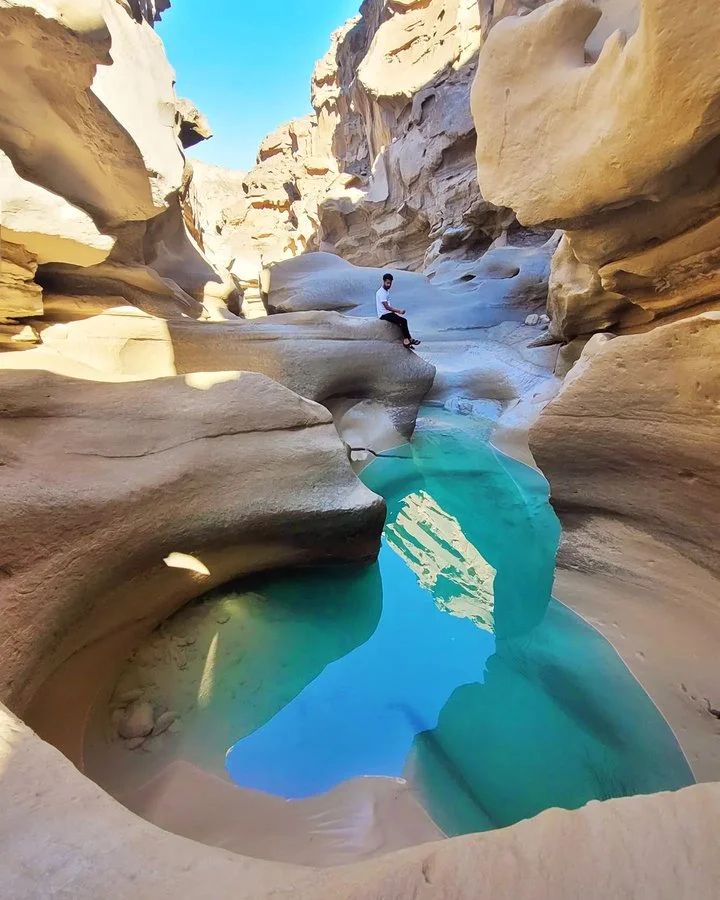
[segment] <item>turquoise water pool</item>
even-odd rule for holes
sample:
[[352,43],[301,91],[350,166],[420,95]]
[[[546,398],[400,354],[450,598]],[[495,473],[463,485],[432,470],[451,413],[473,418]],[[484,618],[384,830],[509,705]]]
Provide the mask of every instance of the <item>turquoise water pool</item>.
[[428,408],[421,417],[413,443],[371,464],[361,476],[369,487],[386,498],[388,514],[379,561],[372,566],[325,568],[257,578],[212,594],[242,626],[244,649],[232,658],[232,693],[225,706],[233,740],[226,757],[227,772],[237,784],[288,799],[311,798],[360,775],[406,778],[435,822],[449,835],[501,827],[553,806],[575,808],[591,800],[678,788],[694,781],[671,729],[607,642],[574,614],[550,598],[559,525],[547,499],[547,484],[538,473],[498,453],[488,444],[486,430],[475,420]]

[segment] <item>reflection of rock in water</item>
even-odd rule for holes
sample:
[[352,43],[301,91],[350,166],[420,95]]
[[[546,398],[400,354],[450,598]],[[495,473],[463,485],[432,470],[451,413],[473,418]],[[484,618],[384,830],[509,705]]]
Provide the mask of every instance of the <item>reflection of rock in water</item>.
[[386,525],[387,542],[417,576],[421,586],[431,591],[436,604],[440,609],[460,618],[469,618],[480,628],[493,631],[494,583],[496,572],[464,534],[458,520],[442,509],[428,493],[420,491],[404,497],[401,509],[394,523]]

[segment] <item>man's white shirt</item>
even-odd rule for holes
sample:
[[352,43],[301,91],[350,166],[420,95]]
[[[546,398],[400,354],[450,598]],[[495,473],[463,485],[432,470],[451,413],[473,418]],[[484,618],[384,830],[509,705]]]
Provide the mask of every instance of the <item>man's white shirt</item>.
[[387,292],[383,286],[376,292],[376,305],[378,318],[391,312],[383,305],[385,301],[389,302],[390,294],[388,290]]

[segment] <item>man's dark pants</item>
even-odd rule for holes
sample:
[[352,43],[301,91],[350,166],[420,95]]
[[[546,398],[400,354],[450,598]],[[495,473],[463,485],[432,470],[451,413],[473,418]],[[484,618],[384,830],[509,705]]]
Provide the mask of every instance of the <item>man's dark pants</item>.
[[404,338],[410,340],[411,336],[409,330],[407,319],[395,313],[388,313],[381,316],[382,320],[390,322],[398,326],[401,330]]

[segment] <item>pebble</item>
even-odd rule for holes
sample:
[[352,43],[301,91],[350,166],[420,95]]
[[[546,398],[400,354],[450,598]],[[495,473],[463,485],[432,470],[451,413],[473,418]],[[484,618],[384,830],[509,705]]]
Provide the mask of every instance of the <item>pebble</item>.
[[153,736],[161,735],[166,731],[174,724],[178,717],[178,713],[171,711],[166,711],[157,718],[153,731]]
[[146,701],[136,700],[128,706],[118,725],[118,732],[121,737],[127,739],[144,738],[152,732],[154,727],[154,713],[152,705]]
[[540,315],[534,313],[527,316],[525,320],[525,325],[530,326],[535,326],[539,323],[540,319]]

